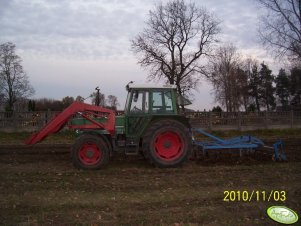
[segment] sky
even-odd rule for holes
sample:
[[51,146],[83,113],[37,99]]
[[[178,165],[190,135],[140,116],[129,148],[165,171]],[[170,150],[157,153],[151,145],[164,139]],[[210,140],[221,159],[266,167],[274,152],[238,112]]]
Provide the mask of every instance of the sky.
[[[102,93],[117,96],[120,103],[119,109],[123,109],[126,97],[125,85],[130,81],[138,83],[149,83],[147,77],[148,71],[138,65],[136,56],[131,52],[130,41],[143,30],[150,11],[162,1],[156,0],[0,0],[0,43],[12,42],[16,45],[17,53],[23,60],[23,66],[35,91],[33,98],[45,98],[61,99],[66,96],[77,96],[88,97],[98,85]],[[205,8],[216,15],[221,22],[221,32],[220,37],[221,43],[232,42],[244,56],[250,56],[266,63],[273,69],[279,70],[279,63],[275,63],[260,44],[257,37],[258,15],[258,5],[252,0],[195,0],[196,4]],[[189,107],[196,110],[210,109],[218,104],[214,100],[212,87],[204,79],[198,87],[198,91],[194,92],[193,104]]]

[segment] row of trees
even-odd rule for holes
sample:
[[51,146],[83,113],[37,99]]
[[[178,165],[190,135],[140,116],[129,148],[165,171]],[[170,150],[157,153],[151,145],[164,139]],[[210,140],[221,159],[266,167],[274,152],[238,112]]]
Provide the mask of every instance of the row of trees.
[[274,76],[268,66],[264,62],[260,64],[254,59],[249,58],[244,61],[234,45],[229,44],[217,49],[213,57],[211,57],[208,69],[208,79],[211,83],[213,85],[216,102],[220,103],[228,112],[238,111],[242,109],[246,111],[274,110],[278,105],[282,110],[295,109],[301,110],[301,104],[300,100],[301,94],[301,69],[297,67],[292,68],[289,75],[283,68],[279,71],[278,75]]
[[[86,98],[81,97],[83,96],[77,96],[76,98],[68,96],[65,97],[61,99],[63,100],[57,100],[48,98],[44,98],[28,100],[23,101],[17,104],[21,105],[20,108],[24,110],[27,108],[28,111],[44,111],[48,110],[57,111],[62,111],[75,101],[82,102],[84,102]],[[98,105],[96,102],[97,97],[97,93],[92,93],[88,98],[91,98],[92,104],[116,110],[119,105],[117,97],[113,95],[108,95],[106,99],[105,94],[99,93],[99,97],[100,101]]]

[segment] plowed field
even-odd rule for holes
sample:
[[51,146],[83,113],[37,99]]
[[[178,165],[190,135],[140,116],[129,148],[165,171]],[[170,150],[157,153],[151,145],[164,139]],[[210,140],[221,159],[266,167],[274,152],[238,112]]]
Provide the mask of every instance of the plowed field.
[[[164,169],[154,168],[142,158],[119,155],[112,160],[107,168],[97,171],[79,171],[72,167],[68,145],[38,145],[32,148],[26,148],[22,146],[1,146],[0,151],[0,225],[176,225],[207,225],[211,226],[234,225],[279,225],[270,219],[266,213],[267,208],[273,205],[284,205],[296,211],[301,217],[301,143],[299,139],[291,139],[286,141],[286,148],[289,162],[277,163],[272,161],[269,154],[258,153],[240,156],[237,152],[224,153],[216,151],[210,153],[208,157],[201,156],[196,160],[190,160],[180,168]],[[232,192],[232,196],[226,197],[227,191]]]

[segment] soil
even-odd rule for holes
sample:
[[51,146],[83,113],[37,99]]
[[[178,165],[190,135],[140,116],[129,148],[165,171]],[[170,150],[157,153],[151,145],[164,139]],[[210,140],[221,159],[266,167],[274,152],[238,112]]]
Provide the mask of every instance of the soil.
[[[301,217],[301,139],[286,139],[286,150],[289,162],[272,162],[270,152],[243,153],[241,157],[238,151],[211,151],[208,156],[204,156],[200,153],[197,158],[187,161],[182,167],[167,169],[155,168],[141,157],[128,157],[120,154],[111,159],[109,165],[104,169],[96,171],[85,171],[77,170],[72,166],[69,150],[69,145],[39,145],[32,147],[5,145],[0,146],[0,219],[1,225],[176,225],[207,225],[211,226],[230,225],[280,225],[267,217],[266,210],[272,205],[286,206],[292,209]],[[248,199],[243,199],[239,194],[248,194]],[[235,196],[227,197],[227,192],[232,192]],[[255,195],[250,199],[253,190]]]

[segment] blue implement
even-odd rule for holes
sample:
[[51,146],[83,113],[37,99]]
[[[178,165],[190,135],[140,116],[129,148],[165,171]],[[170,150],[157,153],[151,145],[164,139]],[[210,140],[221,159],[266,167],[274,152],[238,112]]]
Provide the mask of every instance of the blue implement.
[[228,139],[222,139],[211,134],[201,129],[197,128],[192,128],[192,133],[198,133],[203,135],[211,139],[212,140],[206,141],[198,141],[193,138],[193,144],[202,148],[203,152],[207,152],[207,150],[218,149],[228,149],[251,150],[255,150],[259,148],[265,147],[266,148],[270,148],[274,150],[274,153],[273,158],[277,161],[283,160],[287,162],[287,158],[284,151],[284,144],[282,140],[278,140],[272,147],[265,146],[264,142],[258,138],[253,136],[245,135],[232,138]]
[[284,150],[284,143],[283,141],[279,139],[276,143],[273,144],[274,152],[273,159],[274,157],[276,161],[282,161],[280,160],[286,161],[288,160]]

